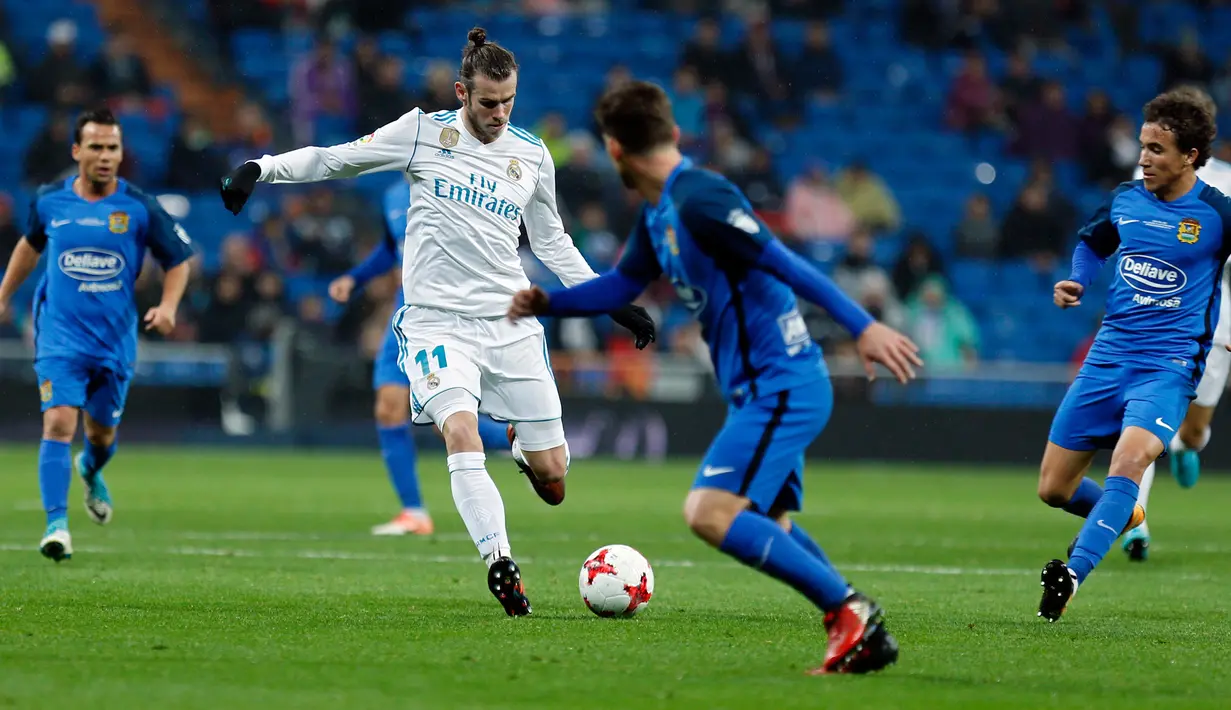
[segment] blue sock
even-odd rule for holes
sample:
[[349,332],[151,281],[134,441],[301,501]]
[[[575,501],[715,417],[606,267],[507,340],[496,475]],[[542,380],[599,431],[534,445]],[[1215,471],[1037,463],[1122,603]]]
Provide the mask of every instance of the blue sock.
[[498,422],[480,414],[478,421],[479,434],[485,450],[509,450],[509,445],[507,434],[507,424]]
[[1071,499],[1062,509],[1078,517],[1088,518],[1091,512],[1104,494],[1103,488],[1093,479],[1086,477],[1081,482],[1077,490]]
[[43,439],[41,443],[39,453],[39,478],[41,495],[48,523],[67,517],[67,499],[72,475],[71,444]]
[[833,565],[823,550],[796,521],[792,521],[791,529],[788,534],[797,544],[810,554],[818,559],[827,566],[832,568]]
[[403,424],[398,426],[377,428],[381,452],[392,484],[401,502],[403,508],[422,508],[422,500],[417,475],[416,449],[408,424]]
[[87,440],[82,461],[83,465],[83,469],[82,474],[87,477],[91,476],[102,469],[109,461],[114,454],[117,448],[117,444],[114,440],[110,445],[104,447],[93,444]]
[[1128,478],[1120,476],[1109,476],[1106,481],[1106,491],[1089,515],[1078,536],[1075,548],[1067,566],[1076,573],[1079,583],[1083,582],[1108,552],[1132,516],[1139,492],[1139,485]]
[[798,543],[775,522],[758,513],[746,510],[736,516],[720,546],[720,550],[748,565],[792,586],[824,611],[838,607],[848,595],[848,584],[834,568],[822,562]]

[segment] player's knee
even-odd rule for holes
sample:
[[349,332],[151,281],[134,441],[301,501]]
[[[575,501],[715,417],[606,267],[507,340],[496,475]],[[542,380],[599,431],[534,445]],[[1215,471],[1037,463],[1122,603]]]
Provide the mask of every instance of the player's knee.
[[481,439],[478,432],[477,418],[474,414],[467,412],[457,412],[448,417],[441,426],[441,431],[449,454],[469,452],[482,452],[483,448]]
[[1211,418],[1203,412],[1194,413],[1195,406],[1190,409],[1189,415],[1181,424],[1178,434],[1179,438],[1186,448],[1200,451],[1207,445],[1210,437],[1210,429],[1208,425]]
[[1144,449],[1134,448],[1125,450],[1117,450],[1113,455],[1108,475],[1126,477],[1139,482],[1145,469],[1158,458]]
[[1072,492],[1052,485],[1044,481],[1040,481],[1038,491],[1038,495],[1041,501],[1051,507],[1058,508],[1062,508],[1068,504],[1072,497]]
[[374,416],[378,425],[387,428],[405,425],[409,419],[409,397],[405,390],[394,388],[383,388],[377,392],[374,408]]
[[521,451],[524,458],[538,480],[544,482],[555,482],[564,479],[568,471],[568,464],[563,445],[548,450],[540,451]]
[[707,491],[695,490],[686,498],[683,513],[686,524],[696,535],[715,547],[720,546],[740,508],[723,504],[727,501],[717,499],[713,496],[707,495]]
[[85,437],[90,444],[96,447],[104,448],[109,447],[115,442],[117,430],[116,427],[86,426]]
[[43,416],[43,438],[52,441],[71,442],[75,434],[77,423],[77,409],[69,407],[55,407],[46,411]]

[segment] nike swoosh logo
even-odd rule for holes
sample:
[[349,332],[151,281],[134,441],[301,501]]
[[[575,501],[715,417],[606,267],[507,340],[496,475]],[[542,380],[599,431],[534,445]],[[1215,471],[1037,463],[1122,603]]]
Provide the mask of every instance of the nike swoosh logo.
[[1117,221],[1117,225],[1123,225],[1140,222],[1140,220],[1136,219],[1127,219],[1122,217]]
[[64,225],[68,224],[73,220],[67,219],[63,220],[55,220],[51,221],[50,226],[53,228],[57,228]]
[[1176,431],[1172,427],[1167,424],[1160,417],[1155,419],[1155,423],[1160,426],[1174,433]]
[[732,472],[736,469],[732,467],[722,467],[706,466],[702,471],[702,477],[710,477]]
[[1097,525],[1114,533],[1119,536],[1119,531],[1115,530],[1115,529],[1108,525],[1101,519],[1097,520]]

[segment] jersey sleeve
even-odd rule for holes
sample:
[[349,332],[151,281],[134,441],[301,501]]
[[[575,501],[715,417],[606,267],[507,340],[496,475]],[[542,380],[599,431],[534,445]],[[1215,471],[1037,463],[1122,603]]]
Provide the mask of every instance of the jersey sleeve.
[[162,207],[153,197],[141,195],[140,199],[147,211],[147,220],[145,237],[147,246],[156,260],[165,271],[183,263],[193,256],[192,242],[188,234]]
[[30,246],[40,253],[46,248],[48,237],[45,224],[39,209],[41,193],[32,198],[27,221],[25,239]]
[[1119,248],[1120,240],[1118,229],[1112,221],[1111,214],[1112,207],[1116,199],[1122,194],[1136,187],[1138,183],[1134,181],[1123,183],[1113,190],[1106,200],[1093,214],[1078,232],[1079,239],[1083,242],[1101,259],[1107,259]]
[[661,265],[654,250],[645,221],[644,207],[631,233],[616,269],[629,278],[645,286],[658,278],[662,273]]
[[283,183],[302,183],[351,178],[374,172],[397,170],[408,171],[416,149],[420,130],[421,109],[415,108],[397,120],[382,127],[373,133],[348,143],[327,147],[307,147],[276,155],[266,155],[255,161],[261,168],[260,182]]
[[524,221],[530,246],[535,256],[557,276],[566,287],[593,279],[597,276],[576,247],[570,235],[565,231],[559,214],[556,197],[555,167],[549,151],[543,145],[543,158],[535,191],[524,212]]
[[1219,264],[1225,263],[1231,256],[1231,198],[1213,186],[1206,184],[1200,198],[1217,213],[1220,219],[1220,247],[1216,258]]
[[711,257],[726,273],[739,275],[754,267],[769,273],[807,300],[823,308],[855,337],[859,337],[874,320],[866,310],[844,293],[827,277],[776,239],[770,230],[754,213],[735,187],[724,180],[712,179],[711,183],[693,191],[682,201],[680,216],[697,246]]
[[679,207],[679,216],[698,248],[712,258],[724,271],[733,272],[745,271],[756,263],[773,237],[772,232],[753,212],[731,184],[714,179],[711,185],[695,190],[683,200]]

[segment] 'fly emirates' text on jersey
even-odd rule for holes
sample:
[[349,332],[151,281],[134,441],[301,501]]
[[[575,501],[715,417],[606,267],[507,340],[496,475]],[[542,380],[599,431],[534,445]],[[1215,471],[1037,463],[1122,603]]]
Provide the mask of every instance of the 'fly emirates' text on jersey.
[[406,305],[449,311],[473,318],[496,318],[505,315],[514,292],[530,287],[517,250],[521,224],[524,220],[532,251],[567,287],[596,277],[563,228],[556,204],[554,162],[542,141],[524,130],[508,124],[498,139],[486,145],[468,132],[459,109],[426,114],[416,108],[374,133],[347,144],[330,147],[309,147],[259,159],[262,182],[299,183],[348,178],[380,171],[403,171],[410,182],[410,200],[403,259],[403,288]]

